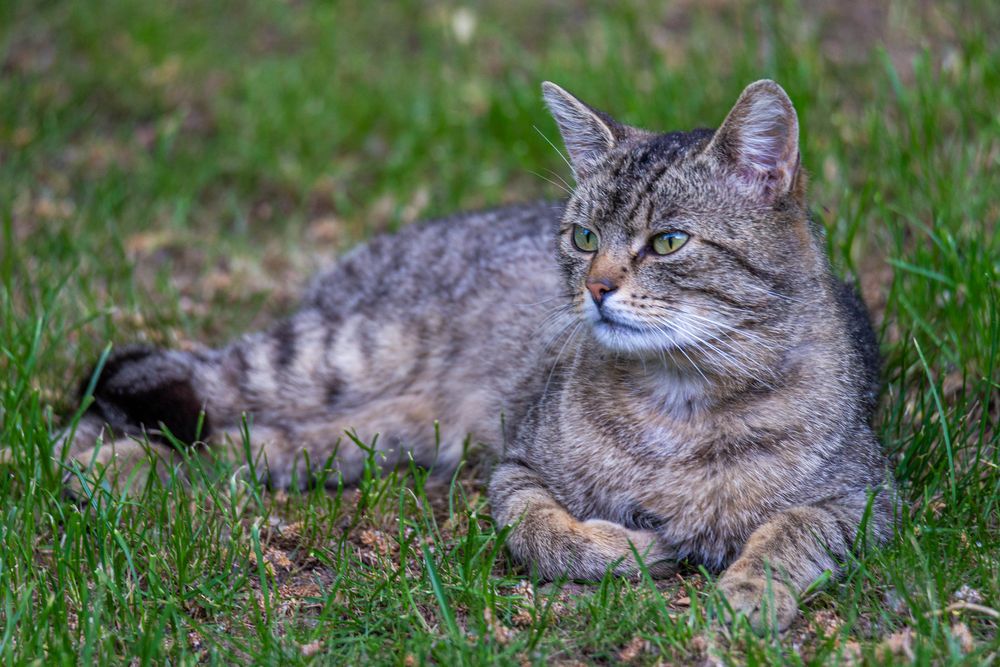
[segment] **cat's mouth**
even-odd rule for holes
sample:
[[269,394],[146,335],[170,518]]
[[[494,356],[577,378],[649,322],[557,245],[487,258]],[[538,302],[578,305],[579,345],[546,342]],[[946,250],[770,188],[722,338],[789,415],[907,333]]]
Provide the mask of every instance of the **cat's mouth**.
[[646,329],[608,316],[606,314],[602,314],[596,325],[605,327],[609,330],[624,333],[645,334],[649,333]]
[[662,322],[656,324],[637,321],[614,303],[604,303],[600,308],[588,298],[585,317],[589,321],[594,338],[604,347],[617,353],[644,356],[652,354],[660,355],[664,350],[669,350],[677,347],[676,333]]
[[667,326],[652,326],[632,322],[602,311],[598,317],[592,320],[592,329],[594,336],[602,346],[615,352],[641,356],[656,355],[680,347],[676,334]]
[[662,336],[644,326],[632,323],[601,313],[600,317],[593,324],[593,332],[598,341],[605,347],[620,352],[636,353],[663,346]]

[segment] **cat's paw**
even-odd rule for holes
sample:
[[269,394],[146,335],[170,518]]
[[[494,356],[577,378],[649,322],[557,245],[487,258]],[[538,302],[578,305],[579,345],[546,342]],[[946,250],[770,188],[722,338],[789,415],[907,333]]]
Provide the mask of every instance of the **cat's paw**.
[[764,634],[772,630],[785,631],[798,616],[798,605],[795,597],[786,585],[776,580],[742,574],[724,574],[718,583],[718,590],[726,599],[733,615],[726,620],[733,623],[740,615],[745,616],[756,633]]
[[[629,529],[615,523],[599,519],[590,519],[583,522],[582,526],[594,536],[595,542],[600,542],[602,538],[610,542],[619,541],[624,538],[626,544],[631,544],[639,555],[645,568],[652,578],[659,579],[673,576],[678,570],[677,561],[664,549],[661,539],[654,531]],[[625,549],[623,562],[616,570],[617,575],[634,575],[639,566],[629,548]]]

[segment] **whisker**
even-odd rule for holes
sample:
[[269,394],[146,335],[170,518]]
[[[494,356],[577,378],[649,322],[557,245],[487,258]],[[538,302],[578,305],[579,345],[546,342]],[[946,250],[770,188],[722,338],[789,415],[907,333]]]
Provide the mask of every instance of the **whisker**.
[[711,384],[708,378],[686,352],[683,347],[679,346],[675,348],[681,352],[688,361],[692,366],[703,378],[707,384]]
[[545,171],[547,172],[555,178],[559,180],[563,185],[570,190],[573,190],[572,185],[565,180],[561,175],[554,171],[550,169],[546,168]]
[[746,283],[744,286],[769,295],[773,297],[795,303],[803,303],[803,301],[794,297],[789,296],[761,286],[751,283]]
[[[713,338],[721,343],[726,344],[732,348],[732,346],[716,336],[720,334],[726,336],[731,340],[735,340],[737,336],[745,338],[748,343],[758,343],[761,345],[767,345],[771,342],[753,332],[725,324],[709,318],[686,312],[684,313],[677,313],[676,317],[682,319],[692,326],[697,326],[688,320],[692,318],[702,321],[714,327],[715,331],[710,331],[700,327],[696,327],[700,332]],[[750,355],[744,349],[739,350],[748,356]]]
[[564,191],[568,195],[572,196],[573,192],[566,187],[552,180],[537,172],[530,170],[526,170],[530,173],[538,177],[556,187]]
[[756,333],[744,328],[736,327],[727,324],[713,319],[692,313],[679,311],[672,309],[666,308],[665,312],[669,314],[672,319],[679,317],[688,317],[703,321],[713,326],[731,331],[750,340],[758,342],[762,344],[768,344],[768,341]]
[[565,164],[573,171],[573,166],[565,155],[538,127],[533,125],[533,129],[555,150]]
[[735,348],[719,339],[714,339],[720,343],[726,345],[736,352],[736,356],[729,354],[703,338],[698,334],[708,334],[702,329],[698,328],[690,321],[674,323],[689,336],[695,339],[698,344],[709,348],[719,357],[733,366],[738,370],[769,388],[774,388],[760,376],[772,376],[771,371],[765,367],[757,360],[747,354],[742,350]]
[[565,294],[558,294],[554,296],[531,303],[520,303],[512,304],[518,307],[529,307],[538,305],[552,301],[558,299],[565,299],[573,297],[573,293],[567,293]]
[[578,319],[575,315],[575,311],[574,304],[567,304],[555,308],[540,320],[533,331],[535,334],[540,333],[548,327],[559,323],[560,318],[567,317],[571,317],[574,321]]
[[558,366],[563,353],[564,353],[568,344],[574,339],[580,328],[585,323],[582,321],[578,321],[563,344],[553,363],[552,367],[546,381],[542,394],[543,399],[547,395],[550,383],[553,375]]
[[[688,355],[683,346],[675,345],[672,348],[670,347],[665,348],[676,366],[676,362],[673,357],[672,353],[672,349],[676,349],[686,358],[689,363],[698,373],[704,379],[706,383],[710,383],[709,379],[693,359]],[[668,328],[657,322],[650,322],[648,324],[663,334],[668,334],[672,333]]]
[[553,346],[570,328],[579,323],[578,321],[572,321],[566,323],[559,327],[557,331],[551,335],[546,337],[545,341],[543,342],[542,347],[546,352],[550,351]]
[[[734,316],[742,316],[746,322],[755,323],[761,320],[762,316],[761,312],[729,305],[720,305],[717,312],[724,312],[728,315]],[[675,299],[664,298],[652,296],[649,298],[667,312],[674,313],[680,312],[674,307]]]

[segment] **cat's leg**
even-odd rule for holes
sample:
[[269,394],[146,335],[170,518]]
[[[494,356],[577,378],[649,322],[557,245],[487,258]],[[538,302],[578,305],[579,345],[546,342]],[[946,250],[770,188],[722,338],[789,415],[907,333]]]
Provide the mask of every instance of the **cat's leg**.
[[670,560],[656,534],[651,531],[633,530],[612,522],[595,519],[581,521],[572,516],[546,489],[542,479],[528,467],[512,462],[504,462],[497,466],[491,477],[489,495],[494,519],[498,525],[509,525],[513,527],[507,541],[507,547],[515,560],[533,568],[544,578],[554,579],[564,575],[573,578],[594,580],[602,578],[610,566],[617,575],[630,575],[639,572],[639,566],[633,550],[637,551],[653,577],[664,577],[676,571],[675,563]]
[[213,438],[215,449],[225,449],[227,458],[253,466],[259,478],[273,488],[303,488],[323,479],[327,485],[354,484],[361,478],[366,461],[371,455],[377,464],[387,469],[406,464],[410,459],[422,467],[440,466],[451,470],[457,462],[453,457],[462,451],[457,445],[466,435],[454,426],[440,432],[443,444],[440,453],[435,447],[435,425],[425,397],[404,395],[375,400],[350,410],[323,417],[291,421],[278,424],[248,422],[247,427],[235,425],[217,432]]
[[[830,499],[816,504],[791,508],[779,514],[753,532],[739,556],[720,577],[717,588],[726,598],[734,614],[744,614],[758,633],[771,628],[785,630],[798,614],[798,597],[826,571],[839,575],[840,564],[847,559],[853,547],[869,501],[867,491],[858,491],[849,496]],[[874,498],[867,526],[870,543],[878,544],[888,537],[890,508],[887,493],[882,493]]]

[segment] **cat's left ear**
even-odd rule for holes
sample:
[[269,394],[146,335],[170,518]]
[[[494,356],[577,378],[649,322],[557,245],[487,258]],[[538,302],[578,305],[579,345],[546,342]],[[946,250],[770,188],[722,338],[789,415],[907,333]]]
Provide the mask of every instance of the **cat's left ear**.
[[773,203],[798,188],[799,156],[799,132],[797,116],[793,104],[781,86],[770,80],[761,80],[747,86],[706,149],[706,153],[721,163],[735,178],[736,182],[752,196],[768,203]]

